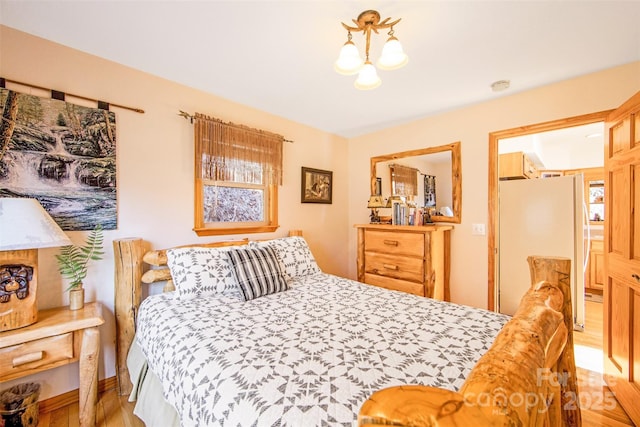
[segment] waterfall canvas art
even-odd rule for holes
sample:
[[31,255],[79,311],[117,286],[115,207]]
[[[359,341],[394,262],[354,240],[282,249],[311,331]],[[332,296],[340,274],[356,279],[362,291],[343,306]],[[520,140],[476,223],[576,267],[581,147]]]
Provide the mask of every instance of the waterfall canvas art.
[[2,120],[0,124],[0,197],[31,197],[37,199],[63,230],[91,230],[99,223],[107,230],[117,229],[116,193],[116,121],[114,113],[102,109],[85,107],[58,100],[38,97],[0,88],[0,106],[2,110]]

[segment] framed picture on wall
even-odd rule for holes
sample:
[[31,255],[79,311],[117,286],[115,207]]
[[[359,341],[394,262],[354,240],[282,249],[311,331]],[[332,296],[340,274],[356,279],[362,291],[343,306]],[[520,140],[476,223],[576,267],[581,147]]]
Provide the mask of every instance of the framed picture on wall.
[[[93,230],[96,224],[101,224],[104,230],[117,230],[117,185],[116,156],[117,134],[115,113],[97,108],[91,108],[55,99],[51,99],[0,88],[0,108],[4,107],[4,112],[15,111],[15,117],[7,121],[3,116],[2,126],[4,133],[0,145],[0,197],[24,197],[37,199],[61,228],[66,231]],[[5,129],[5,123],[13,123]]]
[[321,203],[332,204],[332,171],[321,170],[312,168],[302,167],[301,174],[301,203]]

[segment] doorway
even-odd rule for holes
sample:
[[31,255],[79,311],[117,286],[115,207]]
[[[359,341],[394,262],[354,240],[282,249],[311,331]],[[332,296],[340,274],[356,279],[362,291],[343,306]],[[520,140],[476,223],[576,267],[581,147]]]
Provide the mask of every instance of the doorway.
[[489,198],[488,221],[488,298],[487,305],[490,310],[497,310],[497,283],[496,279],[498,263],[498,235],[497,231],[499,206],[498,199],[498,185],[499,181],[498,170],[499,140],[537,134],[545,132],[604,122],[610,111],[601,112],[537,124],[524,126],[516,128],[493,132],[489,134],[489,171],[488,182]]
[[[532,253],[566,257],[572,260],[571,282],[574,290],[574,315],[579,326],[584,325],[584,299],[601,301],[604,277],[603,267],[604,203],[604,121],[536,133],[498,139],[499,173],[499,207],[496,230],[498,234],[496,287],[497,291],[497,311],[511,315],[529,286],[529,272],[525,259]],[[528,171],[514,165],[527,165]]]
[[[529,153],[530,160],[538,171],[535,180],[540,181],[558,175],[563,175],[555,179],[566,178],[564,174],[601,167],[604,162],[604,135],[599,136],[599,154],[595,160],[575,155],[580,146],[594,142],[595,138],[588,138],[592,133],[604,133],[604,120],[609,111],[498,132],[490,134],[489,191],[490,196],[489,217],[489,296],[488,307],[498,312],[500,302],[499,293],[499,277],[500,247],[499,243],[500,207],[498,192],[500,184],[499,173],[499,155],[514,152]],[[582,312],[580,320],[585,330],[576,339],[584,338],[588,345],[576,344],[576,362],[579,367],[595,372],[602,371],[602,367],[587,364],[591,361],[599,361],[603,359],[594,354],[602,351],[602,321],[603,305],[583,298],[580,301]],[[594,231],[594,235],[603,236],[603,223],[590,222],[588,230]],[[590,278],[587,270],[584,280],[589,282]],[[588,191],[584,191],[584,197],[588,199]],[[584,253],[587,258],[592,255]],[[529,283],[527,275],[525,284]]]

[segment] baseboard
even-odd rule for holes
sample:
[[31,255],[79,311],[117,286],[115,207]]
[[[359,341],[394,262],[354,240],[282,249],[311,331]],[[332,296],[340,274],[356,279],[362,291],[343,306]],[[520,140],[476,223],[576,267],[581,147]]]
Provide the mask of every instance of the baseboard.
[[[39,401],[39,412],[44,413],[51,412],[79,401],[79,390],[76,389],[45,400]],[[115,376],[98,381],[98,394],[117,388],[117,380]]]

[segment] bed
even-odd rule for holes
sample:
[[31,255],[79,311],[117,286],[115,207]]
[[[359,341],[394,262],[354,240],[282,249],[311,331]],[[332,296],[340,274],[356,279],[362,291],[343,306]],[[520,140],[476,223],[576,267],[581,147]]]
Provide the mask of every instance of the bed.
[[[571,317],[568,283],[569,259],[529,257],[533,284],[513,318],[483,310],[379,288],[321,272],[300,232],[293,232],[289,237],[253,242],[242,240],[151,251],[142,239],[114,240],[116,284],[117,375],[119,391],[136,401],[135,413],[149,426],[224,426],[509,425],[580,425],[579,408],[570,399],[577,394],[573,356]],[[167,292],[141,299],[141,284],[165,280]]]

